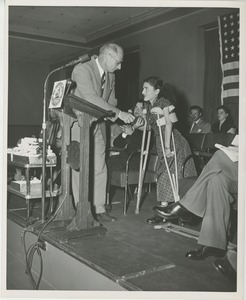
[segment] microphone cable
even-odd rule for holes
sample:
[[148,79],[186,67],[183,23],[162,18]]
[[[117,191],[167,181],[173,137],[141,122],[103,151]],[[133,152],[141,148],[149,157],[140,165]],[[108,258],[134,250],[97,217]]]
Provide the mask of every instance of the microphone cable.
[[[68,172],[66,172],[65,183],[66,181],[65,192],[64,196],[60,204],[53,215],[47,220],[42,228],[39,233],[37,239],[37,241],[27,249],[25,240],[25,236],[27,232],[34,233],[34,231],[27,228],[24,229],[21,235],[21,239],[24,249],[26,266],[26,270],[25,272],[28,276],[32,286],[34,290],[38,290],[40,285],[43,273],[43,263],[42,254],[41,250],[43,250],[43,243],[40,239],[41,235],[46,227],[52,222],[62,207],[65,202],[66,198],[68,194],[68,184],[67,180]],[[38,254],[40,262],[40,271],[37,282],[35,280],[32,273],[33,260],[35,252]]]

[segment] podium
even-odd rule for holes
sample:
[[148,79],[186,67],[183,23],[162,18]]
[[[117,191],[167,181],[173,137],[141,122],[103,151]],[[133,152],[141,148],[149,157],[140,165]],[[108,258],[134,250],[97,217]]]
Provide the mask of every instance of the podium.
[[[61,124],[63,124],[62,133],[61,171],[61,184],[62,190],[58,204],[59,210],[56,216],[55,221],[67,222],[67,220],[71,220],[71,216],[74,215],[71,222],[67,225],[66,230],[61,239],[60,242],[64,243],[71,239],[85,236],[105,234],[106,229],[97,222],[93,217],[91,211],[91,204],[89,201],[89,157],[90,153],[89,149],[90,137],[90,130],[91,116],[97,119],[114,116],[114,112],[105,110],[91,103],[72,94],[64,95],[64,107],[63,111],[60,115]],[[80,142],[77,146],[79,149],[79,180],[80,184],[79,189],[79,201],[77,204],[75,216],[70,194],[70,166],[68,156],[68,151],[70,140],[70,131],[71,125],[74,119],[78,119],[80,130]],[[75,110],[80,113],[75,114]]]

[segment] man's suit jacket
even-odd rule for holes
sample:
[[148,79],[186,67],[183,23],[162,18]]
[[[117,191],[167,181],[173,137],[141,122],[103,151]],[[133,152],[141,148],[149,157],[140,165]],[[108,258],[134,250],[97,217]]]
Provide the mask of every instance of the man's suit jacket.
[[210,133],[211,131],[211,124],[206,121],[202,119],[198,119],[200,120],[193,126],[193,129],[191,124],[191,126],[192,130],[190,130],[190,133]]
[[[106,80],[104,86],[103,96],[101,96],[102,91],[101,84],[101,78],[97,64],[95,60],[98,56],[92,56],[91,60],[87,62],[76,65],[73,70],[72,75],[72,80],[76,82],[76,87],[74,93],[77,96],[102,108],[106,110],[112,111],[115,113],[115,117],[111,118],[112,121],[117,120],[120,110],[116,107],[117,103],[117,99],[115,97],[115,75],[111,73],[107,73]],[[105,122],[102,120],[100,124],[101,129],[104,140],[106,143],[106,129]]]

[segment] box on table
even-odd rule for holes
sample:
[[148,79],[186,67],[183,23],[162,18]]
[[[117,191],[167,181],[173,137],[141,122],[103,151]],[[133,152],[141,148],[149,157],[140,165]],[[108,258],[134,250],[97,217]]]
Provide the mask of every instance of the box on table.
[[[21,163],[26,164],[40,164],[41,166],[42,162],[42,156],[40,155],[35,155],[29,156],[19,155],[13,154],[12,159],[13,162]],[[52,164],[56,164],[56,155],[51,155],[53,156],[47,156],[46,159],[46,163],[47,165]]]
[[[24,194],[28,193],[27,192],[27,182],[25,180],[21,180],[19,181],[11,181],[11,187],[15,190]],[[35,196],[39,195],[41,196],[42,189],[42,185],[41,181],[32,181],[31,179],[30,184],[30,194]]]

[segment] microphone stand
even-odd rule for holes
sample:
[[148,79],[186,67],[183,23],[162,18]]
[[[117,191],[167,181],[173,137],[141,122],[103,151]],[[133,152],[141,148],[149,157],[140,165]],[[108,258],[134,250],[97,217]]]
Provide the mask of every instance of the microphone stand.
[[45,211],[44,206],[45,208],[46,188],[46,181],[45,183],[46,175],[46,163],[47,153],[46,155],[47,148],[46,150],[47,145],[46,130],[46,105],[47,101],[46,97],[47,93],[47,83],[50,76],[55,72],[60,70],[64,68],[64,66],[57,68],[52,71],[47,75],[44,85],[44,89],[43,108],[43,113],[42,132],[42,150],[43,148],[42,155],[42,194],[41,211],[42,209],[41,216],[41,222],[43,223],[45,220]]
[[42,146],[43,150],[42,157],[42,205],[42,209],[41,222],[42,224],[45,220],[44,211],[46,191],[46,186],[45,182],[46,174],[46,157],[47,159],[46,150],[47,143],[46,136],[46,106],[47,100],[46,102],[47,87],[47,83],[50,76],[55,72],[65,68],[68,67],[72,66],[80,62],[84,62],[89,59],[89,55],[88,54],[84,54],[77,60],[75,60],[67,64],[55,69],[48,74],[45,81],[44,86],[44,90],[43,109],[43,113],[42,132],[43,130],[42,139]]

